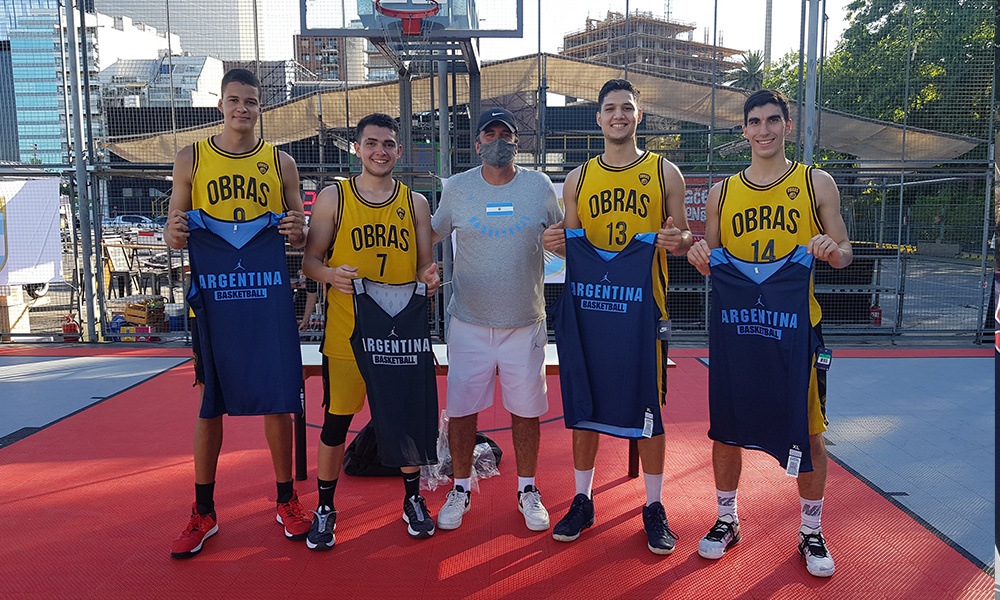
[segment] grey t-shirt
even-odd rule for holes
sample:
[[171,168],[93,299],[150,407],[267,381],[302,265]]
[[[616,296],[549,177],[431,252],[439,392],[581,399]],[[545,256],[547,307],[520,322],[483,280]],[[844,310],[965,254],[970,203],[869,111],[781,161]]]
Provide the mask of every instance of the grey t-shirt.
[[431,220],[435,232],[445,237],[456,231],[456,250],[452,278],[452,296],[448,308],[449,314],[465,322],[496,328],[515,328],[534,324],[546,318],[543,293],[544,259],[541,236],[545,228],[562,219],[553,184],[545,174],[516,167],[515,178],[501,186],[494,186],[484,180],[481,166],[449,178],[442,193],[440,205]]

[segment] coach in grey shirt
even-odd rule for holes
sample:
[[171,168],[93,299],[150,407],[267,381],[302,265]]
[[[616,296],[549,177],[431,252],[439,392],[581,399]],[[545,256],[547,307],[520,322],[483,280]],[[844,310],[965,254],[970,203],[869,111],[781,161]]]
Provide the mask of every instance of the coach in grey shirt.
[[500,378],[505,408],[510,412],[518,476],[518,507],[531,531],[546,531],[550,520],[534,481],[539,443],[539,417],[548,411],[544,361],[547,338],[543,292],[544,260],[541,236],[546,228],[562,219],[553,185],[546,175],[514,166],[517,132],[513,115],[502,107],[485,110],[480,118],[475,146],[484,165],[449,178],[432,221],[435,242],[455,232],[456,251],[452,277],[452,298],[447,308],[449,368],[446,412],[449,418],[449,437],[455,484],[438,516],[439,529],[457,529],[470,506],[472,461],[478,413],[492,405],[497,371]]

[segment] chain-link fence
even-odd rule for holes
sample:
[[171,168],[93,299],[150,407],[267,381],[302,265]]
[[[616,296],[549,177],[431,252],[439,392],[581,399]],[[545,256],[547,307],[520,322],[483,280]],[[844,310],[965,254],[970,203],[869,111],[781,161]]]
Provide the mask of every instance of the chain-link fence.
[[[810,6],[825,7],[827,2],[804,1],[798,52],[767,57],[760,47],[727,48],[711,22],[697,24],[665,15],[663,7],[613,0],[579,23],[566,23],[553,5],[524,4],[526,14],[537,10],[543,28],[566,28],[559,53],[534,51],[486,62],[462,42],[437,43],[424,31],[375,43],[359,37],[297,35],[297,21],[263,0],[218,0],[201,4],[96,0],[68,10],[53,0],[5,0],[0,35],[0,183],[58,178],[59,274],[29,282],[20,271],[0,282],[0,335],[15,340],[73,339],[92,313],[102,339],[187,339],[186,252],[169,250],[161,240],[177,150],[221,130],[217,101],[224,71],[238,65],[258,72],[266,102],[259,133],[297,160],[307,212],[320,189],[361,169],[351,149],[353,127],[366,113],[383,112],[400,118],[404,151],[396,175],[436,205],[443,177],[477,165],[470,125],[482,107],[505,106],[518,119],[519,165],[545,171],[558,186],[572,168],[603,152],[603,138],[595,120],[597,92],[607,79],[627,77],[637,85],[645,117],[639,127],[639,145],[677,163],[687,179],[687,218],[696,234],[703,233],[707,189],[748,166],[751,152],[740,130],[746,89],[778,87],[794,101],[788,158],[816,164],[831,173],[841,189],[842,213],[855,249],[855,263],[841,272],[819,265],[815,281],[827,335],[950,335],[979,340],[992,329],[990,300],[994,266],[996,105],[993,1],[915,0],[854,2],[847,13],[835,2],[843,32],[831,36],[819,18],[816,111],[809,110]],[[705,340],[709,283],[680,257],[671,257],[669,309],[679,335]],[[292,252],[288,260],[305,339],[321,336],[325,298],[302,277]],[[5,256],[28,252],[10,224],[16,221],[51,224],[51,218],[2,199]],[[443,330],[443,297],[438,297],[429,316],[435,334]],[[207,24],[198,14],[242,14]],[[422,44],[432,52],[409,60],[407,53]],[[545,293],[551,300],[562,287],[551,282]],[[720,0],[716,10],[732,9],[736,1]]]

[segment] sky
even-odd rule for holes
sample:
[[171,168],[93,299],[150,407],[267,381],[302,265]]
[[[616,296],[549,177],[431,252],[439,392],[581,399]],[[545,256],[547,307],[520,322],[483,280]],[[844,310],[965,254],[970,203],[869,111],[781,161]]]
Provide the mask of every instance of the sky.
[[[719,45],[739,50],[763,50],[766,0],[628,0],[628,12],[633,15],[636,10],[652,13],[653,17],[664,17],[669,6],[671,20],[695,25],[694,41],[703,42],[706,27],[711,44],[717,3]],[[543,52],[556,53],[563,46],[563,36],[567,33],[584,30],[587,17],[604,20],[609,10],[624,14],[627,9],[625,0],[524,0],[523,39],[481,39],[481,59],[492,60],[536,53],[539,45],[538,14],[540,1],[543,27],[541,34],[541,48]],[[788,52],[798,50],[799,44],[802,3],[791,0],[774,0],[772,20],[772,60],[776,60]],[[838,38],[846,27],[844,7],[850,0],[826,0],[828,52],[832,51]]]

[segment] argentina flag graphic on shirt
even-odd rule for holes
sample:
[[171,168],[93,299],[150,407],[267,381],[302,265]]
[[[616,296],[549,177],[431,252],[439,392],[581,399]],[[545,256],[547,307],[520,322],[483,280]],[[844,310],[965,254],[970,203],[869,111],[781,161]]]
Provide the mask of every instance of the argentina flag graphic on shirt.
[[491,202],[486,204],[486,216],[510,216],[514,214],[514,209],[513,202]]

